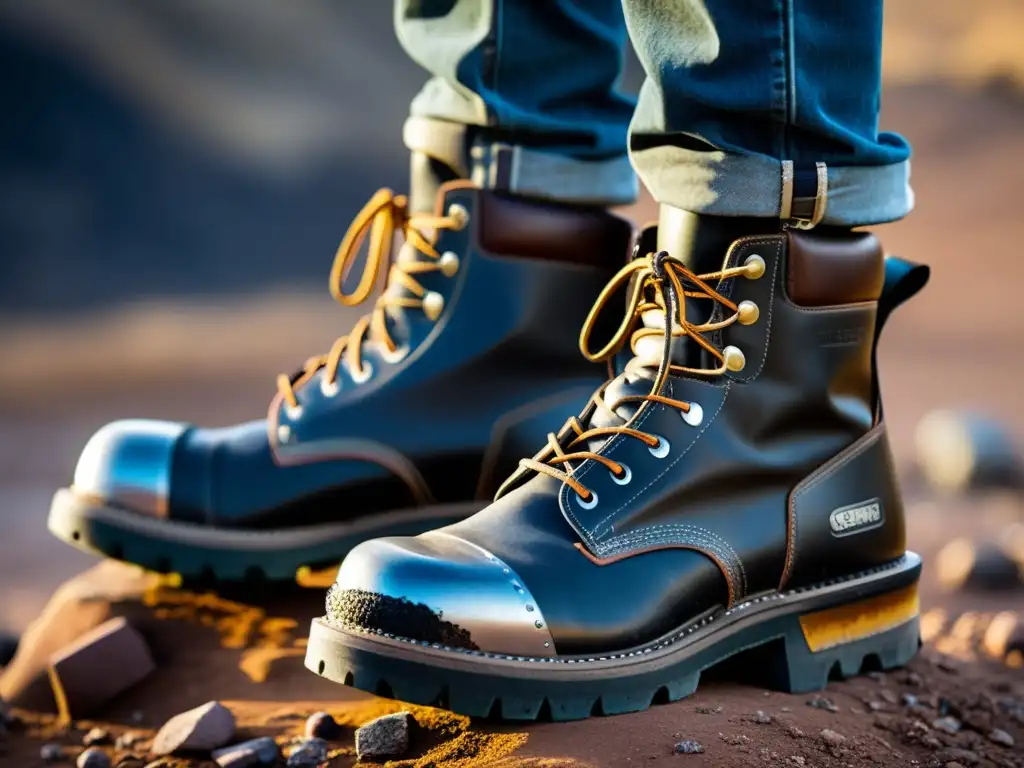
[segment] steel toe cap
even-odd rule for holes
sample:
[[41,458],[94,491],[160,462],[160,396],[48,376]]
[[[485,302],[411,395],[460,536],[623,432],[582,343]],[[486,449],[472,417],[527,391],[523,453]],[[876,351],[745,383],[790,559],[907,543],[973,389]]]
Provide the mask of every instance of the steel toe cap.
[[119,420],[106,425],[96,432],[86,445],[79,459],[74,475],[73,488],[76,492],[96,498],[102,502],[157,517],[168,516],[172,459],[176,442],[189,426],[185,424],[152,420]]
[[441,530],[414,537],[395,537],[372,540],[355,547],[344,560],[327,600],[327,619],[339,625],[411,640],[490,653],[529,657],[554,657],[556,649],[542,612],[525,584],[507,564],[478,545]]

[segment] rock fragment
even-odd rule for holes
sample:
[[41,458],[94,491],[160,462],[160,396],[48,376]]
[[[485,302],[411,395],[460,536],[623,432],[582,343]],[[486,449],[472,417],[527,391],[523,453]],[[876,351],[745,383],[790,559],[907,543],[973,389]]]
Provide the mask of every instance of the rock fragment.
[[409,725],[412,718],[410,712],[400,712],[377,718],[358,729],[355,735],[356,752],[359,758],[394,757],[404,754],[409,746]]
[[674,748],[675,753],[680,754],[699,754],[704,752],[704,748],[703,745],[696,741],[691,739],[686,739],[677,743]]
[[280,755],[279,747],[272,737],[261,737],[212,751],[211,757],[222,768],[253,768],[259,766],[274,766]]
[[233,713],[217,701],[211,701],[201,706],[174,716],[164,724],[155,736],[150,752],[155,755],[168,755],[178,751],[209,751],[226,745],[234,737],[236,725]]
[[328,748],[327,742],[318,738],[311,738],[303,741],[288,755],[287,764],[288,768],[316,768],[327,760]]

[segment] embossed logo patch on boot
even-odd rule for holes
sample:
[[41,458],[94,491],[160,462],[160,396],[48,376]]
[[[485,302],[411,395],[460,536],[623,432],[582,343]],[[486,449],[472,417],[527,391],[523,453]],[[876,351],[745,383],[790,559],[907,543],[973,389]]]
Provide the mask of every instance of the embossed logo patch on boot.
[[835,509],[830,515],[829,520],[833,535],[839,537],[851,535],[880,527],[884,521],[883,508],[878,498]]

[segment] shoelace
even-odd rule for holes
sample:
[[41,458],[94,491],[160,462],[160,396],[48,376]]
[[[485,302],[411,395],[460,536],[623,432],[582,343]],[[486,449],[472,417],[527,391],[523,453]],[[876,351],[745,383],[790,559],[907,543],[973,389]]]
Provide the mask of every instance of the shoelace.
[[[298,408],[296,390],[319,370],[324,368],[324,387],[334,385],[343,354],[352,376],[358,379],[364,376],[362,348],[368,333],[373,340],[383,344],[388,353],[395,353],[397,346],[389,333],[386,313],[389,308],[421,309],[435,320],[443,305],[439,295],[430,293],[411,275],[440,270],[450,275],[458,269],[458,261],[444,261],[434,246],[437,229],[460,230],[469,219],[465,209],[453,205],[446,216],[408,213],[408,198],[385,188],[376,192],[356,216],[338,247],[329,277],[329,288],[334,299],[346,306],[356,306],[366,301],[374,289],[382,268],[388,266],[387,286],[399,283],[417,298],[390,295],[386,289],[376,302],[373,311],[359,319],[349,333],[337,339],[326,354],[308,358],[297,378],[282,373],[277,379],[278,390],[290,408]],[[369,239],[366,263],[356,289],[346,294],[343,289],[343,282],[367,235]],[[425,261],[401,259],[399,263],[391,263],[395,231],[401,231],[407,244],[430,260]]]
[[[608,361],[621,349],[630,330],[645,312],[656,310],[664,314],[664,330],[646,327],[635,330],[630,337],[630,347],[635,356],[626,366],[626,371],[636,367],[658,367],[649,395],[625,395],[610,403],[604,400],[605,385],[590,399],[595,408],[617,418],[616,409],[627,403],[660,403],[689,414],[692,403],[663,396],[662,391],[669,375],[690,373],[713,376],[725,373],[731,360],[702,335],[739,322],[749,324],[757,320],[757,306],[747,302],[738,305],[712,288],[710,282],[743,275],[755,279],[764,274],[764,260],[751,257],[744,265],[698,276],[664,251],[632,261],[617,273],[599,295],[584,324],[580,337],[580,351],[591,362]],[[623,435],[643,441],[652,451],[660,448],[660,437],[630,427],[636,415],[621,426],[585,428],[576,416],[571,417],[558,433],[548,433],[546,447],[533,458],[520,460],[520,465],[568,484],[583,501],[591,501],[592,491],[574,478],[572,463],[591,459],[605,466],[617,480],[628,481],[624,465],[593,451],[572,449],[593,439]],[[623,321],[607,345],[596,353],[590,350],[590,337],[601,313],[618,290],[632,279],[633,284]],[[721,363],[714,368],[693,368],[675,364],[672,358],[673,339],[687,335]],[[684,297],[713,300],[733,313],[720,321],[697,324],[687,321]],[[643,338],[660,335],[664,339],[658,361],[638,354],[638,346]],[[567,438],[571,432],[575,437],[563,448],[560,434]]]

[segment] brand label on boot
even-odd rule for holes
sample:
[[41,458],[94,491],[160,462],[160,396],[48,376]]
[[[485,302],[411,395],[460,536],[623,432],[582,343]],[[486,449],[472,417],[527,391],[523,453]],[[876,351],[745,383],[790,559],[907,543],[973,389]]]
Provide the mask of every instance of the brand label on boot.
[[883,510],[878,498],[833,510],[829,517],[830,525],[834,536],[840,537],[854,534],[880,527],[884,521]]

